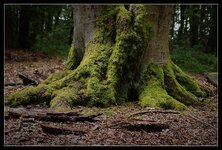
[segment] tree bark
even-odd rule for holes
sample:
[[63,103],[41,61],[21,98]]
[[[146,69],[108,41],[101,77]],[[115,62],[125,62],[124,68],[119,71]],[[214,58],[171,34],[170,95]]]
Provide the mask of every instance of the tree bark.
[[29,21],[30,23],[29,19],[30,21],[29,14],[29,6],[21,6],[20,9],[20,13],[19,28],[19,44],[20,48],[29,48],[30,44],[29,41],[30,43],[29,38]]
[[37,103],[46,102],[53,108],[57,109],[68,110],[77,105],[99,106],[106,107],[112,105],[116,105],[134,99],[139,100],[139,104],[143,106],[158,107],[169,109],[183,110],[187,108],[185,105],[197,103],[197,96],[204,96],[197,83],[171,61],[169,53],[169,35],[172,6],[148,5],[130,5],[127,9],[123,5],[101,6],[85,5],[83,6],[74,6],[74,36],[73,44],[67,62],[68,70],[62,73],[54,74],[35,88],[26,89],[10,95],[8,99],[12,106],[25,105],[32,103]]
[[192,6],[190,7],[192,7],[192,11],[193,13],[191,17],[190,26],[190,32],[191,36],[190,40],[191,46],[193,46],[197,44],[198,42],[198,28],[199,18],[197,14],[199,9],[198,6],[194,6],[196,5]]
[[207,41],[207,43],[206,47],[205,52],[209,53],[210,52],[216,53],[217,49],[217,26],[215,22],[217,22],[217,7],[218,6],[214,5],[211,7],[210,18],[211,16],[210,21],[210,29]]
[[181,40],[183,37],[183,35],[184,31],[183,33],[184,29],[184,22],[185,16],[184,18],[185,13],[186,5],[180,5],[180,26],[178,32],[178,40]]
[[14,44],[13,46],[13,35],[15,35],[14,32],[15,32],[14,29],[14,22],[13,20],[15,19],[13,10],[10,6],[6,6],[5,23],[5,47],[6,49],[13,48]]
[[[70,51],[69,57],[67,61],[67,68],[70,69],[75,69],[80,63],[82,59],[86,49],[86,44],[95,31],[96,21],[96,19],[101,12],[102,8],[102,6],[98,5],[74,5],[73,8],[73,13],[74,27],[74,31],[73,38],[72,47]],[[75,62],[72,61],[75,60]]]

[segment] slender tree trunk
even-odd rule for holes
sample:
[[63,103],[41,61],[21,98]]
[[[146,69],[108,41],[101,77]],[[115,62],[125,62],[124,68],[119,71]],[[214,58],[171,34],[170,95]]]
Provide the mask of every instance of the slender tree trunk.
[[19,40],[20,48],[29,48],[30,44],[29,41],[30,43],[29,38],[29,21],[30,23],[29,18],[30,20],[29,15],[29,6],[21,6],[20,9],[20,13],[19,28]]
[[171,27],[170,31],[171,39],[174,39],[174,34],[175,20],[176,7],[174,4],[173,9],[173,13],[171,23]]
[[160,107],[168,109],[184,110],[188,107],[184,106],[197,103],[197,96],[204,96],[197,83],[172,62],[169,55],[169,35],[172,6],[148,5],[131,5],[125,8],[123,5],[101,6],[85,5],[83,6],[74,6],[74,31],[73,44],[68,58],[67,65],[69,69],[65,72],[53,75],[35,88],[26,89],[10,95],[8,99],[12,106],[22,105],[26,105],[30,103],[40,103],[45,100],[52,108],[59,109],[69,109],[76,105],[101,106],[105,107],[122,103],[133,99],[139,100],[140,105],[152,107]]
[[200,24],[200,33],[199,31],[200,35],[199,38],[200,36],[200,40],[202,44],[202,45],[206,45],[206,33],[205,28],[206,30],[206,24],[205,26],[206,22],[206,14],[205,16],[206,12],[206,6],[204,5],[199,6],[201,7],[200,10],[200,22],[199,20]]
[[178,38],[180,41],[183,37],[182,38],[184,31],[183,33],[184,29],[184,25],[185,13],[186,5],[180,5],[180,26],[178,32]]
[[217,6],[215,5],[213,5],[211,9],[210,28],[208,39],[207,44],[205,51],[206,52],[212,52],[216,53],[217,49],[217,23],[216,25],[217,19]]
[[14,19],[16,18],[12,16],[14,16],[13,12],[14,13],[12,9],[11,10],[10,6],[6,6],[6,10],[4,11],[6,11],[5,20],[5,47],[6,49],[11,48],[14,46],[13,43],[13,39],[15,40],[13,35],[15,35],[14,32],[15,32],[14,29],[14,23],[13,19]]
[[191,17],[190,26],[190,32],[191,36],[190,40],[191,46],[193,46],[197,44],[198,42],[198,23],[199,23],[198,21],[199,19],[197,14],[199,9],[198,10],[198,6],[194,6],[196,5],[192,6],[191,5],[193,12],[193,13]]

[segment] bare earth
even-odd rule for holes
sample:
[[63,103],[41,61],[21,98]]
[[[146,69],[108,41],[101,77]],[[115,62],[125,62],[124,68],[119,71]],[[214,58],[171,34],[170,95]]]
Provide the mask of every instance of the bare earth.
[[[42,145],[49,146],[56,145],[77,146],[81,145],[86,146],[92,145],[96,146],[105,145],[141,145],[145,146],[158,145],[174,145],[178,146],[183,145],[218,146],[218,124],[217,89],[207,81],[204,75],[188,73],[193,77],[199,81],[201,85],[213,90],[213,92],[209,93],[209,97],[205,99],[200,98],[204,105],[193,107],[189,106],[190,110],[185,112],[180,112],[169,110],[156,109],[147,107],[145,108],[140,107],[136,102],[129,102],[121,106],[115,106],[107,108],[89,108],[81,106],[74,107],[71,113],[64,112],[56,113],[45,105],[31,105],[26,107],[12,108],[5,106],[4,137],[4,142],[5,146],[25,145]],[[17,76],[18,71],[40,82],[52,73],[63,70],[64,66],[64,59],[56,57],[49,57],[44,55],[31,52],[27,52],[23,50],[11,50],[11,52],[6,52],[7,56],[5,62],[5,83],[17,83],[22,82]],[[21,85],[16,86],[5,86],[5,96],[14,91],[28,87]]]

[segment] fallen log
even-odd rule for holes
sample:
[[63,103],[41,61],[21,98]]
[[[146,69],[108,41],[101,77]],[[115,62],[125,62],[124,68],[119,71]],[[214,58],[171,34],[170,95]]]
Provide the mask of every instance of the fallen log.
[[76,130],[68,128],[63,128],[50,125],[41,124],[40,122],[41,127],[43,131],[43,132],[55,135],[64,134],[70,134],[81,135],[86,133],[85,131],[81,130]]
[[97,114],[93,115],[80,115],[80,113],[75,111],[71,112],[50,112],[44,113],[46,112],[39,113],[27,111],[27,110],[23,108],[21,109],[12,109],[12,108],[8,110],[7,120],[9,118],[21,118],[19,117],[28,118],[33,118],[37,120],[53,122],[61,122],[74,121],[72,122],[78,121],[82,122],[86,121],[91,122],[96,122],[95,117],[102,115],[102,113]]

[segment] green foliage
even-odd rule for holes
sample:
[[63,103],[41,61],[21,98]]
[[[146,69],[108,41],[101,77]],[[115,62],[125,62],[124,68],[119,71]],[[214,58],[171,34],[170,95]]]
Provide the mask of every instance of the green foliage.
[[187,72],[195,72],[199,73],[210,72],[216,72],[217,70],[217,64],[218,62],[217,57],[215,54],[209,53],[207,54],[202,51],[203,50],[198,49],[199,46],[195,46],[194,48],[184,47],[179,48],[172,51],[171,53],[171,57],[174,63],[178,65],[181,69]]
[[33,49],[37,51],[44,52],[48,54],[56,55],[57,54],[64,56],[66,56],[68,53],[70,46],[69,42],[70,36],[70,27],[68,26],[69,27],[61,25],[59,26],[58,26],[53,30],[45,34],[41,35],[37,35],[35,44],[34,45]]

